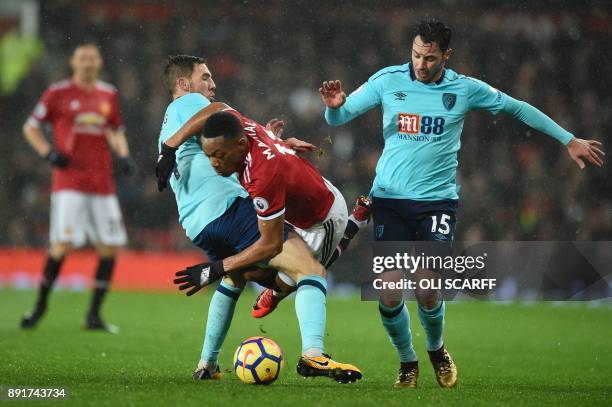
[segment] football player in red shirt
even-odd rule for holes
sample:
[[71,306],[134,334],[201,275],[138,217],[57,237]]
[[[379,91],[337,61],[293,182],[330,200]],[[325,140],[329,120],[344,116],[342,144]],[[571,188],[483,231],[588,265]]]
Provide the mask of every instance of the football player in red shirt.
[[[362,196],[357,201],[352,213],[348,218],[348,222],[343,221],[347,227],[343,229],[339,223],[332,225],[319,223],[316,232],[308,235],[305,231],[301,237],[308,242],[311,250],[325,267],[329,267],[346,249],[358,231],[368,223],[370,216],[370,199]],[[162,144],[157,166],[156,173],[160,190],[165,188],[175,166],[176,150],[189,138],[202,131],[206,122],[214,113],[226,110],[233,110],[227,105],[220,102],[215,102],[198,112],[176,133]],[[273,311],[287,292],[282,293],[271,289],[266,289],[258,297],[252,311],[252,315],[257,318],[263,317]],[[223,270],[219,267],[212,267],[209,276],[199,282],[186,294],[191,295],[204,286],[209,284],[222,276]],[[292,141],[292,147],[295,151],[302,152],[311,151],[315,148],[311,144],[295,139],[287,139]],[[274,120],[269,123],[276,128],[276,132],[282,132],[283,121]],[[188,268],[180,273],[196,272],[204,267],[203,263]],[[331,183],[320,181],[325,185],[329,184],[335,195],[342,196]],[[330,192],[325,189],[321,188],[325,197]],[[296,283],[292,279],[285,278],[285,282]],[[329,242],[335,250],[330,254]],[[273,132],[268,135],[277,141]],[[264,203],[260,200],[254,204],[262,205]],[[342,238],[335,247],[338,237]],[[320,217],[320,212],[315,218]],[[281,278],[285,275],[280,273]],[[288,148],[283,143],[284,148]]]
[[[283,221],[287,222],[304,240],[310,248],[312,254],[322,265],[326,265],[340,240],[346,227],[348,215],[345,201],[342,195],[330,182],[323,178],[316,168],[307,160],[301,157],[283,141],[254,121],[240,115],[237,111],[231,109],[212,115],[204,125],[202,146],[217,174],[228,177],[237,171],[239,180],[251,197],[259,219],[263,221],[277,220],[282,229]],[[227,270],[237,269],[272,257],[280,251],[283,243],[282,233],[267,233],[268,228],[261,237],[261,248],[257,243],[237,255],[226,259]]]
[[[127,237],[115,191],[112,168],[111,148],[121,160],[121,168],[127,172],[130,168],[128,143],[123,129],[116,88],[97,79],[102,65],[102,59],[97,46],[92,43],[85,43],[76,47],[69,62],[73,72],[72,77],[51,85],[42,96],[23,128],[25,138],[35,151],[53,165],[50,219],[50,249],[44,269],[37,302],[33,311],[24,317],[21,324],[23,328],[34,328],[46,311],[48,295],[57,277],[66,254],[73,249],[84,245],[88,239],[95,245],[99,260],[95,278],[92,302],[84,326],[89,329],[101,329],[116,333],[116,327],[105,323],[100,316],[100,308],[110,283],[117,248],[126,244]],[[46,141],[42,128],[43,123],[49,123],[53,129],[53,144]]]
[[346,204],[341,194],[329,181],[325,180],[311,163],[296,155],[296,151],[263,127],[232,109],[211,114],[205,123],[202,141],[203,150],[219,175],[229,176],[238,171],[240,181],[251,197],[258,217],[259,239],[240,253],[215,262],[196,265],[178,273],[175,282],[181,290],[190,289],[195,290],[225,275],[262,262],[275,269],[287,284],[297,285],[295,304],[302,340],[302,354],[297,367],[298,373],[304,376],[326,376],[340,382],[352,382],[361,378],[361,371],[354,365],[336,362],[324,353],[324,333],[326,314],[325,300],[327,287],[325,267],[343,236],[348,220]]
[[[344,234],[348,219],[346,203],[340,191],[328,181],[323,178],[315,167],[264,127],[232,110],[212,114],[204,126],[202,146],[214,169],[222,176],[229,176],[237,171],[239,180],[252,198],[259,219],[260,239],[240,253],[222,260],[222,268],[227,271],[237,270],[270,258],[270,266],[274,266],[289,285],[297,283],[296,308],[302,336],[302,356],[298,364],[298,372],[304,376],[323,375],[337,368],[341,373],[340,381],[352,381],[361,378],[361,373],[355,366],[335,362],[323,353],[323,332],[325,321],[326,272],[325,268]],[[285,222],[292,227],[285,243]]]

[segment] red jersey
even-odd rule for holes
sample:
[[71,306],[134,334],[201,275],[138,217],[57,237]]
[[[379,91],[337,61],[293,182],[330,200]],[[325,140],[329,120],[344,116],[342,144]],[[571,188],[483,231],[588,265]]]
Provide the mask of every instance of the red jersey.
[[307,229],[317,223],[324,221],[334,201],[334,196],[328,188],[318,170],[308,161],[296,155],[295,151],[262,126],[232,110],[241,120],[244,127],[244,133],[249,143],[249,151],[245,159],[245,167],[239,175],[239,180],[251,197],[259,218],[266,220],[272,219],[284,214],[287,222],[301,229]]
[[64,168],[54,168],[52,175],[52,191],[69,190],[100,194],[111,194],[116,191],[112,174],[112,159],[105,132],[110,128],[117,130],[123,125],[119,108],[117,90],[113,86],[98,80],[92,90],[81,89],[71,79],[52,84],[42,96],[27,122],[36,127],[40,127],[41,122],[49,122],[53,128],[55,149],[69,158],[69,164]]

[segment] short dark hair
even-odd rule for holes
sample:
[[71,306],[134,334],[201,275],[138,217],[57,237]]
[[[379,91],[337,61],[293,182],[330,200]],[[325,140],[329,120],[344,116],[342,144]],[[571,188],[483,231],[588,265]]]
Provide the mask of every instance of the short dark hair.
[[452,35],[452,30],[445,24],[439,20],[434,18],[432,18],[420,22],[415,29],[413,33],[412,39],[416,38],[416,36],[420,36],[425,43],[430,43],[434,42],[437,43],[440,49],[443,53],[447,51],[449,47]]
[[235,137],[240,136],[244,133],[244,128],[240,119],[235,114],[225,111],[220,111],[211,115],[207,120],[204,126],[202,134],[203,138],[215,138],[220,136],[229,137]]
[[174,93],[176,85],[176,80],[180,77],[189,77],[193,72],[195,65],[205,63],[204,58],[187,55],[175,55],[173,56],[169,56],[163,73],[165,83],[171,95]]

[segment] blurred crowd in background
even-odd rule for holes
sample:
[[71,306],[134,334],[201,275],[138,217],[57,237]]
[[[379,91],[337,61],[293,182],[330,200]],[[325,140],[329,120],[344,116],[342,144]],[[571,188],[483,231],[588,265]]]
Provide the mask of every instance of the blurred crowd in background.
[[[105,61],[102,78],[119,88],[124,120],[133,157],[141,173],[117,180],[118,192],[133,249],[188,249],[192,246],[180,227],[172,192],[158,193],[154,173],[158,134],[165,109],[171,99],[160,78],[167,55],[183,53],[206,57],[217,85],[216,97],[263,124],[274,116],[285,120],[285,136],[295,136],[315,143],[321,149],[308,157],[343,192],[350,205],[359,194],[368,194],[383,143],[379,108],[340,128],[326,126],[318,88],[323,80],[339,78],[350,92],[381,68],[409,61],[411,44],[410,29],[422,18],[436,16],[453,27],[453,55],[448,66],[460,73],[479,78],[513,96],[536,106],[578,137],[601,140],[610,152],[612,124],[612,8],[604,2],[594,2],[587,8],[579,2],[512,2],[492,9],[487,1],[451,1],[417,3],[395,1],[330,4],[320,0],[296,2],[174,2],[125,0],[100,2],[42,1],[39,33],[45,50],[13,94],[0,97],[0,119],[2,123],[0,198],[0,245],[46,246],[48,239],[50,165],[35,155],[21,136],[21,126],[48,84],[69,76],[68,58],[76,44],[89,39],[99,44]],[[457,240],[612,240],[612,181],[609,161],[600,169],[589,167],[581,172],[558,142],[509,117],[474,111],[466,119],[459,158],[460,207]],[[371,240],[371,229],[360,234],[357,245]]]

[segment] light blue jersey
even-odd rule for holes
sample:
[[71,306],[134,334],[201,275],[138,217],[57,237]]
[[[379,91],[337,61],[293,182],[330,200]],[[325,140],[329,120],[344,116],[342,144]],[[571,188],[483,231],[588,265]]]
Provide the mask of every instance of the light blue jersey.
[[466,113],[471,110],[483,109],[495,114],[504,111],[536,129],[550,135],[566,145],[573,136],[559,126],[550,118],[529,104],[517,100],[479,80],[458,74],[447,68],[438,82],[426,84],[416,80],[410,63],[385,68],[375,74],[349,96],[343,106],[337,109],[326,108],[325,119],[331,125],[337,126],[345,123],[378,105],[382,105],[384,148],[376,168],[376,175],[371,193],[374,197],[428,201],[458,198],[459,187],[456,182],[457,154],[460,148],[460,138]]
[[[177,167],[170,179],[170,184],[174,192],[179,213],[179,221],[190,239],[194,240],[207,224],[221,216],[230,207],[237,197],[248,197],[248,193],[242,188],[235,175],[226,178],[218,175],[212,167],[208,158],[203,152],[195,135],[180,146],[176,157]],[[159,138],[159,146],[176,132],[195,114],[211,103],[199,93],[190,93],[174,100],[168,107],[165,114]]]

